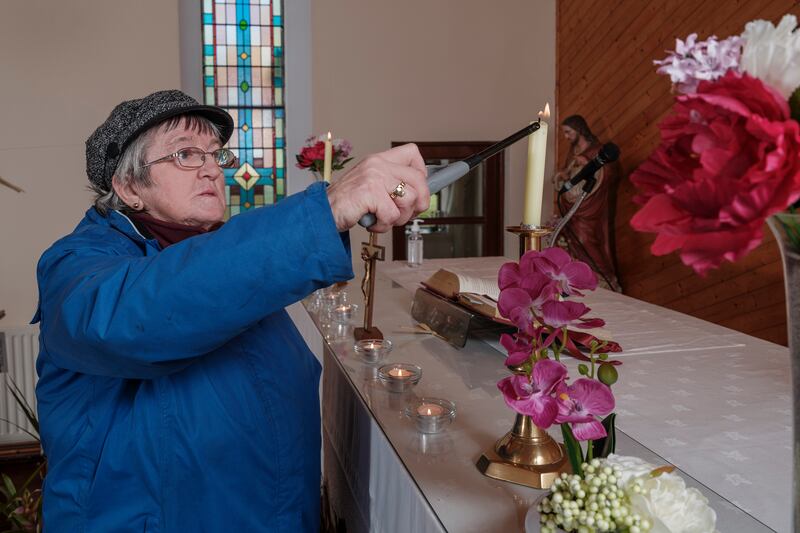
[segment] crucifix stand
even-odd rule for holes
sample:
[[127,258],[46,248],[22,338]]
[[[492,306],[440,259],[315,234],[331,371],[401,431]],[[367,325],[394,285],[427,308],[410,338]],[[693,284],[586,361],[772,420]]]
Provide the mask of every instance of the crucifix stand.
[[383,339],[383,333],[376,327],[372,323],[374,304],[374,295],[376,272],[376,261],[385,261],[385,247],[377,245],[377,233],[370,232],[369,238],[369,242],[362,242],[361,257],[365,265],[365,272],[361,287],[365,302],[364,321],[364,327],[354,328],[354,336],[356,340],[371,339]]

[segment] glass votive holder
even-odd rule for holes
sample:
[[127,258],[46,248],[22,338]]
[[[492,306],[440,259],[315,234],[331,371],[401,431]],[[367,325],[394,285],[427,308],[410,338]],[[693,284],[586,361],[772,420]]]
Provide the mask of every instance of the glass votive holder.
[[392,348],[392,342],[386,339],[363,339],[355,343],[354,350],[361,360],[367,363],[377,363],[383,360]]
[[346,323],[330,322],[322,321],[320,324],[320,330],[326,340],[331,341],[341,341],[347,338],[352,338],[352,327]]
[[339,323],[348,323],[354,316],[358,309],[358,305],[344,302],[331,309],[331,316],[332,320]]
[[418,431],[422,433],[429,434],[438,433],[444,430],[455,419],[456,409],[455,404],[449,400],[434,398],[423,398],[416,399],[407,406],[405,413],[407,417],[411,418],[414,422]]
[[421,455],[434,456],[450,453],[453,451],[454,445],[452,438],[446,433],[433,434],[419,433],[413,437],[410,448],[413,452]]
[[328,311],[329,312],[339,305],[342,300],[342,295],[345,294],[338,287],[332,286],[320,290],[320,309],[324,312]]
[[378,371],[378,378],[385,388],[391,392],[404,392],[414,387],[420,381],[422,373],[422,369],[417,365],[405,363],[391,363],[386,365],[381,366]]

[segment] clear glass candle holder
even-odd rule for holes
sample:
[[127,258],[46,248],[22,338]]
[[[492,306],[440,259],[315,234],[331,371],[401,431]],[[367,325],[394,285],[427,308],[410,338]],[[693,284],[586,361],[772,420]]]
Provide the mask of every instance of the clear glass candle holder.
[[358,309],[358,305],[345,302],[344,302],[334,307],[331,311],[331,317],[334,322],[345,324],[345,323],[349,323],[354,316]]
[[342,303],[344,293],[336,285],[319,290],[320,310],[322,312],[330,312]]
[[385,388],[391,392],[404,392],[414,387],[420,381],[422,373],[422,369],[417,365],[405,363],[391,363],[386,365],[381,366],[378,371],[378,378]]
[[449,426],[455,417],[456,413],[456,408],[454,403],[448,400],[436,398],[423,398],[416,399],[407,406],[405,411],[405,415],[414,421],[416,427],[419,432],[427,434],[439,433]]
[[383,360],[390,352],[392,348],[392,342],[386,339],[364,339],[355,343],[354,350],[361,360],[367,363],[377,363]]

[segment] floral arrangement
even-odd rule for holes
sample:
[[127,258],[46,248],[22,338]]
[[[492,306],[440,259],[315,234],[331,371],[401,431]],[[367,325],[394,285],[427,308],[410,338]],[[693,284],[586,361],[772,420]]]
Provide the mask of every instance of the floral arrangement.
[[[561,425],[567,451],[574,472],[580,472],[582,462],[596,457],[603,457],[614,451],[614,397],[610,387],[618,378],[615,361],[608,361],[607,344],[596,339],[589,342],[589,354],[585,355],[576,349],[572,337],[577,335],[568,328],[593,328],[605,325],[602,319],[585,317],[591,311],[585,304],[563,298],[582,296],[581,290],[594,290],[597,286],[596,274],[584,262],[573,261],[563,249],[554,247],[541,251],[528,251],[518,261],[504,264],[497,275],[500,292],[497,306],[500,313],[519,329],[514,335],[502,334],[500,341],[508,353],[505,363],[514,373],[497,383],[507,405],[516,412],[529,416],[538,427],[545,429],[556,423]],[[563,352],[585,361],[577,366],[581,377],[568,384],[568,368],[559,360]],[[585,455],[580,443],[586,441]]]
[[[321,175],[323,171],[324,165],[325,135],[312,136],[307,139],[299,154],[296,155],[296,166],[301,169],[308,169],[317,174]],[[351,159],[352,145],[347,139],[332,139],[332,170],[341,170]]]
[[[638,189],[635,201],[643,206],[630,221],[635,230],[658,234],[651,250],[657,256],[679,250],[682,261],[703,275],[726,260],[735,262],[762,242],[764,221],[770,216],[788,209],[791,214],[800,196],[800,36],[795,15],[785,15],[777,26],[762,20],[750,21],[742,34],[719,41],[714,37],[699,42],[695,33],[684,41],[678,40],[674,51],[664,60],[656,61],[659,73],[669,75],[677,94],[673,113],[660,124],[661,142],[657,149],[630,177]],[[794,235],[800,250],[800,227],[793,217],[779,215],[790,237]]]
[[686,487],[682,478],[673,472],[674,467],[657,467],[635,457],[611,455],[606,459],[594,459],[582,465],[582,474],[567,475],[563,472],[550,488],[550,492],[539,505],[541,533],[555,533],[558,527],[566,531],[597,532],[622,531],[632,533],[646,532],[657,533],[679,532],[692,533],[710,533],[716,531],[716,514],[710,507],[706,498],[697,489]]

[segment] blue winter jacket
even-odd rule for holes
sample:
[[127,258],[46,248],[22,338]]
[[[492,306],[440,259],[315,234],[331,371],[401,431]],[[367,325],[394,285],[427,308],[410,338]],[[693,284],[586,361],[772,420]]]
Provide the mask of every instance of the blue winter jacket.
[[323,184],[317,184],[272,206],[236,216],[215,232],[193,237],[162,250],[156,241],[143,238],[127,218],[115,211],[105,218],[91,208],[76,229],[45,252],[38,265],[41,328],[37,394],[43,447],[49,462],[44,495],[44,523],[46,532],[293,532],[319,530],[320,429],[318,387],[320,367],[283,309],[316,289],[353,276],[347,237],[337,233]]

